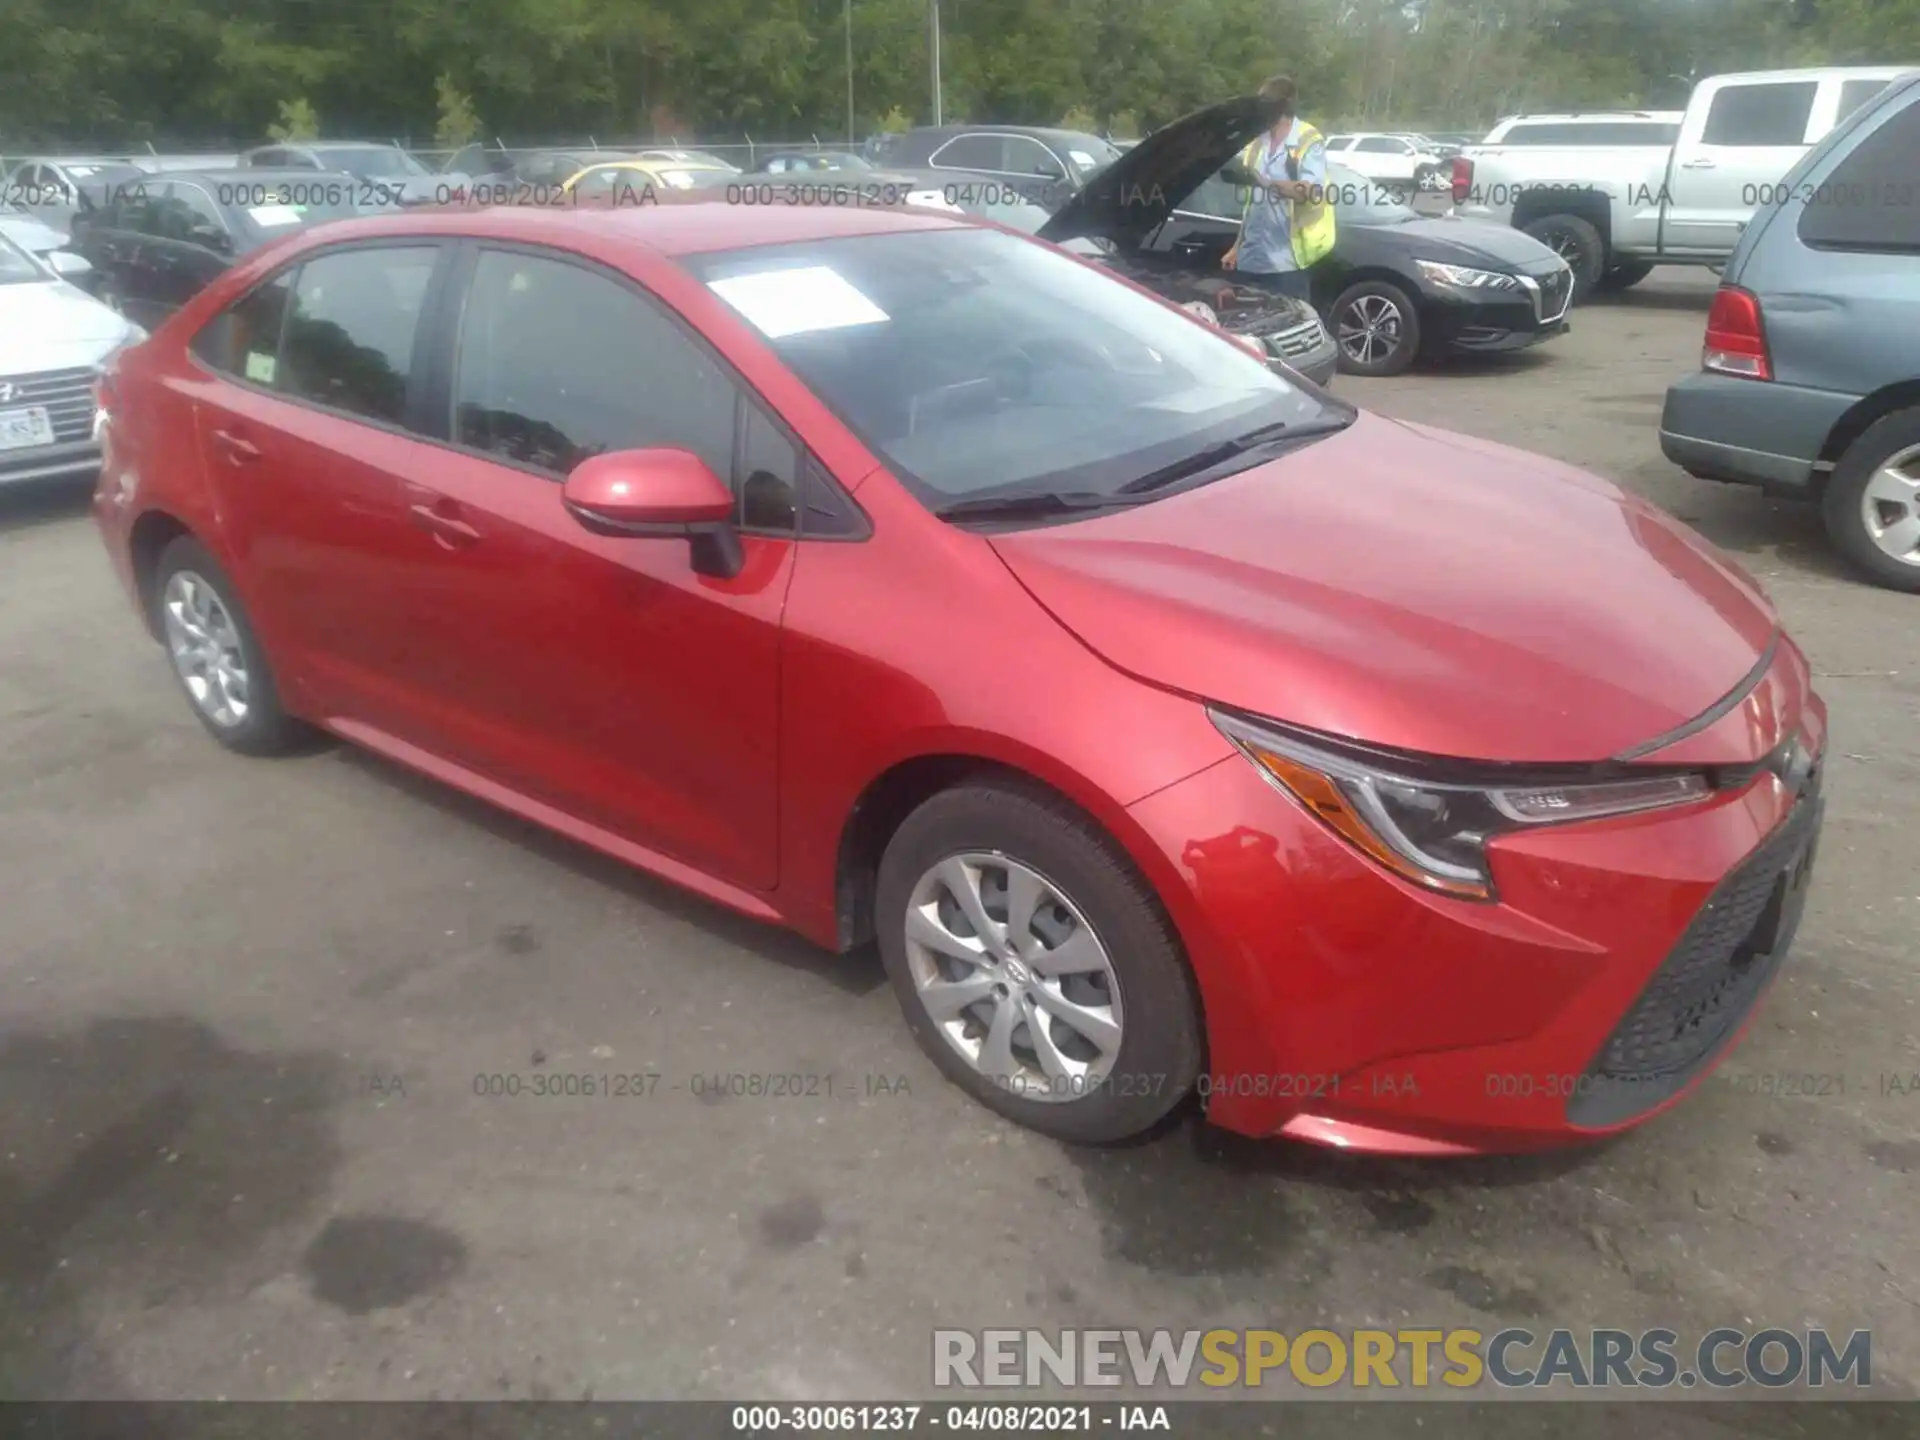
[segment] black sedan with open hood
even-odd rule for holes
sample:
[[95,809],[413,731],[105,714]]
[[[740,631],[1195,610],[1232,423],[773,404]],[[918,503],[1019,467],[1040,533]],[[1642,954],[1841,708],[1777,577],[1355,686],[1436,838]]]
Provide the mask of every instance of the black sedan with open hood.
[[[1423,217],[1371,181],[1330,164],[1327,189],[1336,212],[1336,248],[1311,270],[1314,302],[1337,342],[1340,369],[1368,375],[1395,375],[1422,355],[1494,352],[1522,348],[1566,331],[1572,276],[1555,252],[1506,226],[1447,217]],[[1271,108],[1249,96],[1206,107],[1153,133],[1093,177],[1040,230],[1041,237],[1059,242],[1088,237],[1110,245],[1136,266],[1168,265],[1202,283],[1230,282],[1218,263],[1236,235],[1248,194],[1238,152],[1273,123]]]
[[1339,359],[1332,338],[1311,305],[1238,280],[1218,266],[1217,255],[1195,262],[1143,246],[1142,240],[1165,220],[1171,208],[1165,197],[1183,195],[1221,167],[1245,141],[1234,136],[1257,132],[1271,123],[1265,103],[1249,99],[1228,102],[1166,127],[1098,171],[1050,217],[1042,190],[1004,176],[940,170],[890,168],[859,174],[862,186],[903,187],[907,202],[955,209],[1035,235],[1087,256],[1260,348],[1272,364],[1291,369],[1322,385],[1330,383]]

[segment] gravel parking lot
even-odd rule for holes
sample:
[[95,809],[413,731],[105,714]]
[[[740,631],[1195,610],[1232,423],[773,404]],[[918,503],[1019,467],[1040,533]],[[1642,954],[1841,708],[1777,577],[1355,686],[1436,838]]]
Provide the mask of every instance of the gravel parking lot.
[[[1920,681],[1914,600],[1857,583],[1829,555],[1814,511],[1689,479],[1661,459],[1655,433],[1664,386],[1695,363],[1712,277],[1667,269],[1619,300],[1577,310],[1572,334],[1525,355],[1337,387],[1366,406],[1542,451],[1610,476],[1692,521],[1762,578],[1810,655],[1832,710],[1831,806],[1814,893],[1795,956],[1732,1062],[1684,1108],[1608,1148],[1546,1159],[1415,1166],[1232,1140],[1188,1121],[1145,1147],[1086,1154],[1008,1127],[943,1084],[910,1043],[874,958],[836,959],[714,909],[342,746],[275,763],[226,756],[201,731],[124,603],[77,495],[0,495],[0,1396],[277,1398],[910,1397],[927,1393],[933,1326],[1665,1326],[1692,1337],[1716,1326],[1872,1328],[1875,1390],[1920,1386],[1920,1017],[1913,937],[1920,924]],[[555,1098],[480,1093],[551,1073],[658,1074],[639,1094]],[[802,1096],[733,1094],[732,1074],[808,1076]]]

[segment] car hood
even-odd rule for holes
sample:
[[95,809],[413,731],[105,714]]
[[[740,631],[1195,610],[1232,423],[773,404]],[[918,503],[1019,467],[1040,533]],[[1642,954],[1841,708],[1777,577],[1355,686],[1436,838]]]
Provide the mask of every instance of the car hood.
[[1441,215],[1383,225],[1341,224],[1341,234],[1356,231],[1404,245],[1409,257],[1454,264],[1489,266],[1521,274],[1538,275],[1557,269],[1564,263],[1551,248],[1513,227],[1483,221]]
[[1095,174],[1058,209],[1039,233],[1041,238],[1056,242],[1075,237],[1107,238],[1129,248],[1136,247],[1166,219],[1176,205],[1274,123],[1276,106],[1256,97],[1239,97],[1200,109],[1152,133]]
[[13,213],[0,213],[0,233],[30,253],[43,256],[53,250],[63,248],[67,242],[67,235],[28,215]]
[[1381,746],[1466,759],[1538,763],[1603,761],[1691,722],[1751,677],[1776,636],[1776,615],[1751,580],[1678,521],[1601,479],[1553,461],[1451,433],[1363,414],[1348,429],[1246,471],[1162,500],[1066,524],[998,534],[989,540],[1019,580],[1068,629],[1111,664],[1142,679],[1204,700]]
[[69,283],[53,281],[0,285],[0,374],[8,376],[93,365],[131,333],[127,320]]

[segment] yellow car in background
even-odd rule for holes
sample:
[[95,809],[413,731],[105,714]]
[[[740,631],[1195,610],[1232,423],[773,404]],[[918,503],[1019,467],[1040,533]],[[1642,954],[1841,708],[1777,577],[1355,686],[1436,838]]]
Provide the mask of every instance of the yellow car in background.
[[666,190],[689,190],[738,173],[733,167],[718,161],[688,155],[681,158],[638,158],[594,164],[579,171],[563,182],[565,191],[573,199],[642,203],[650,188],[654,197]]

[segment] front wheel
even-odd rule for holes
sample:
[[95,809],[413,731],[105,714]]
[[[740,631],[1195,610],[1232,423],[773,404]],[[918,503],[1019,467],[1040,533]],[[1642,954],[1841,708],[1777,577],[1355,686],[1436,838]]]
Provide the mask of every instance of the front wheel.
[[1831,541],[1846,558],[1883,587],[1920,593],[1920,407],[1891,414],[1874,423],[1847,448],[1830,477],[1822,501],[1823,519]]
[[1606,247],[1598,229],[1587,220],[1572,214],[1554,214],[1537,219],[1522,227],[1524,233],[1555,251],[1571,270],[1573,282],[1573,300],[1577,303],[1591,294],[1606,268]]
[[225,747],[244,754],[267,755],[289,751],[308,735],[307,728],[284,711],[266,656],[239,603],[232,582],[204,546],[184,534],[165,547],[155,571],[151,600],[174,672],[201,723]]
[[1341,293],[1330,308],[1330,322],[1339,351],[1339,367],[1342,372],[1378,377],[1397,375],[1410,367],[1420,347],[1420,328],[1417,310],[1411,297],[1397,285],[1387,281],[1370,280],[1357,283]]
[[913,1036],[946,1077],[993,1111],[1063,1141],[1114,1144],[1153,1129],[1191,1091],[1203,1055],[1197,1004],[1177,939],[1148,887],[1110,839],[1087,818],[1047,794],[1008,783],[973,783],[942,792],[923,803],[896,830],[879,867],[875,920],[883,960]]

